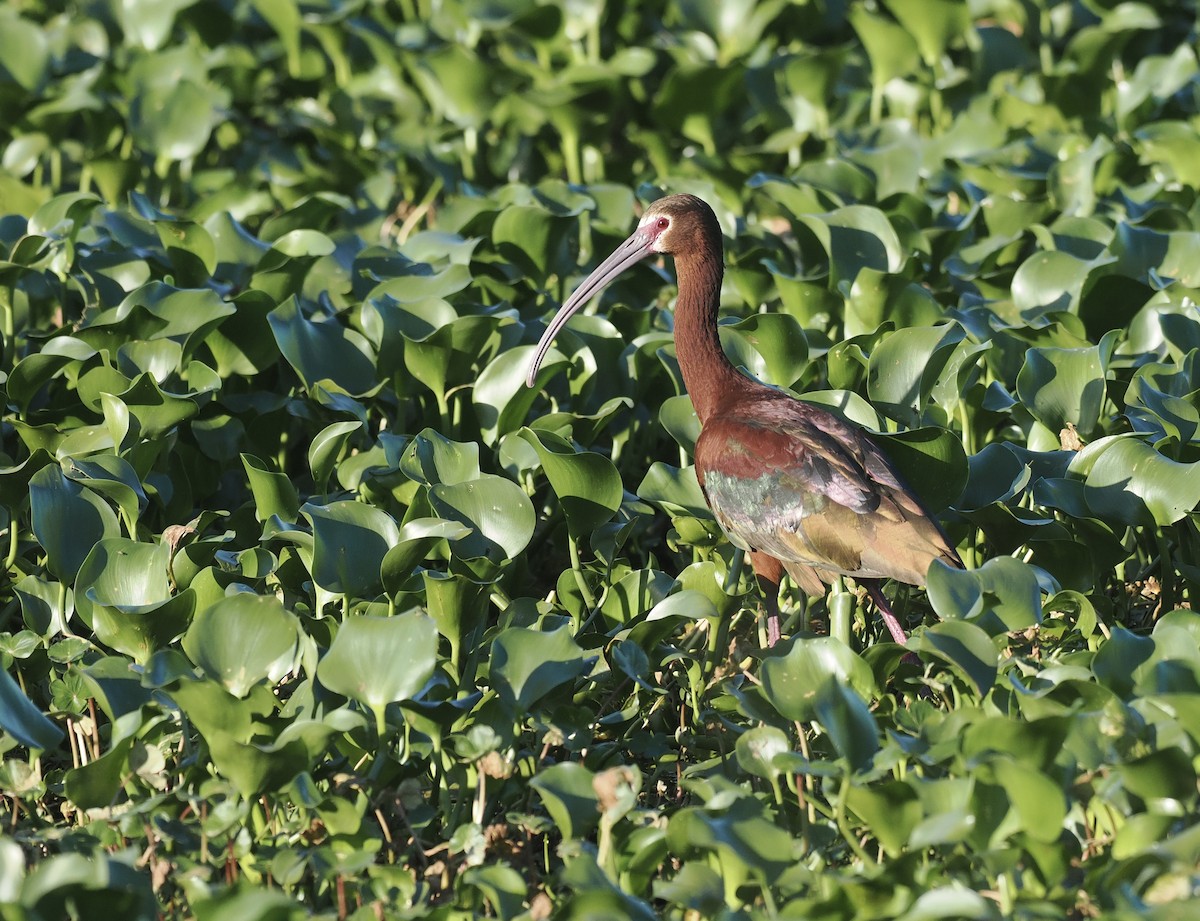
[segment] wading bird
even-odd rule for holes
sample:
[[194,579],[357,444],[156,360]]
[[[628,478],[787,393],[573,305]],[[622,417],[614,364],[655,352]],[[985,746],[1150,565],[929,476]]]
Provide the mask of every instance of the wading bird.
[[747,552],[765,598],[770,644],[779,640],[778,585],[785,569],[805,593],[823,597],[826,585],[840,575],[854,578],[874,600],[892,637],[900,644],[907,640],[881,589],[881,579],[922,585],[930,562],[937,558],[960,568],[963,564],[939,525],[901,480],[891,463],[868,433],[825,410],[743,375],[729,362],[720,345],[717,320],[723,269],[722,235],[714,213],[699,197],[673,194],[648,207],[634,232],[579,285],[553,318],[537,346],[526,380],[531,387],[552,342],[573,314],[624,271],[646,257],[663,254],[674,256],[678,279],[674,335],[679,366],[702,428],[695,446],[695,470],[706,499],[722,529],[736,546]]

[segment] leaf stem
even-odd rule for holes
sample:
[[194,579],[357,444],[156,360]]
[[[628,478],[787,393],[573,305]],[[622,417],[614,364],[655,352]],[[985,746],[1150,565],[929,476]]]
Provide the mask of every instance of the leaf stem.
[[846,799],[850,786],[850,778],[848,773],[843,776],[835,806],[835,820],[842,837],[864,866],[868,867],[873,866],[875,862],[859,843],[849,827],[846,817],[845,810]]
[[596,607],[595,598],[587,584],[583,571],[577,541],[574,537],[569,537],[568,540],[570,557],[574,576],[582,598],[590,614]]
[[375,728],[377,739],[377,750],[375,759],[368,774],[368,778],[373,781],[378,779],[386,760],[387,750],[387,736],[386,705],[371,707],[375,720]]

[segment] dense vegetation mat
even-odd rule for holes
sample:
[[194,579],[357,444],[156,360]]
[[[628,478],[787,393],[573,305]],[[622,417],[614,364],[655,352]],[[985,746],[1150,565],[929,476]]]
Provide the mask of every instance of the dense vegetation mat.
[[[1194,3],[902,0],[856,3],[736,2],[148,0],[59,4],[30,0],[0,8],[0,293],[3,382],[0,615],[0,914],[7,919],[546,917],[886,919],[1188,917],[1200,883],[1196,757],[1200,740],[1200,311],[1200,105]],[[639,268],[561,336],[533,391],[521,384],[532,345],[579,274],[627,233],[639,205],[666,190],[696,192],[714,205],[728,237],[723,344],[746,371],[873,427],[946,525],[970,570],[932,569],[928,591],[898,591],[911,654],[890,642],[847,584],[822,599],[789,598],[788,641],[763,653],[749,570],[706,511],[688,460],[698,429],[673,359],[669,271]]]

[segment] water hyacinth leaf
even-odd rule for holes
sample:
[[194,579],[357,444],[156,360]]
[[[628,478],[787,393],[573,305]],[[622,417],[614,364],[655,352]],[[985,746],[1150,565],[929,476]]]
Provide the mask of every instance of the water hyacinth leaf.
[[868,766],[879,749],[879,729],[866,703],[853,688],[835,679],[826,678],[816,696],[814,710],[816,720],[828,734],[841,757],[846,759],[853,770],[858,771]]
[[17,8],[7,8],[0,12],[0,58],[3,62],[3,69],[0,73],[4,83],[14,83],[26,90],[32,91],[39,87],[48,74],[51,60],[50,48],[46,33],[41,26],[20,16]]
[[39,708],[30,700],[6,669],[0,672],[0,728],[20,744],[32,749],[47,750],[54,749],[63,738],[63,731],[43,714]]
[[427,610],[437,626],[438,632],[449,641],[451,652],[451,662],[456,666],[460,665],[463,642],[473,636],[479,625],[485,622],[489,607],[485,599],[490,586],[488,582],[478,582],[460,574],[426,570],[421,574],[425,590]]
[[727,808],[705,809],[690,807],[679,810],[668,822],[667,838],[672,851],[686,855],[702,852],[713,852],[721,858],[720,862],[727,884],[732,877],[743,880],[756,879],[770,883],[792,865],[800,843],[782,828],[762,814],[760,803],[750,798],[739,798],[730,803]]
[[68,771],[64,778],[64,790],[67,797],[79,809],[95,809],[112,806],[117,797],[128,771],[128,757],[135,740],[130,736],[115,744],[99,758]]
[[832,283],[836,285],[842,282],[853,283],[860,270],[867,268],[882,272],[898,272],[903,264],[904,252],[895,230],[882,211],[866,205],[852,205],[820,215],[797,215],[797,220],[809,229],[823,248],[828,258]]
[[956,40],[963,39],[972,26],[970,9],[950,0],[935,0],[927,4],[914,0],[886,0],[886,7],[916,41],[922,57],[927,65],[934,67]]
[[759,726],[749,730],[737,738],[736,753],[739,766],[748,773],[766,779],[776,778],[781,770],[774,765],[775,755],[791,751],[786,734],[776,727],[768,726]]
[[1092,664],[1092,670],[1100,683],[1125,699],[1133,692],[1140,667],[1151,660],[1156,650],[1155,640],[1151,637],[1140,636],[1116,624],[1112,629],[1110,638],[1097,652]]
[[711,520],[712,516],[701,490],[693,466],[676,468],[661,462],[655,462],[637,488],[637,495],[648,502],[657,505],[673,516],[683,515]]
[[170,549],[166,543],[148,544],[120,538],[106,538],[95,545],[81,566],[76,581],[76,605],[82,617],[90,623],[97,640],[143,664],[154,651],[166,647],[185,632],[192,618],[196,597],[194,592],[186,590],[173,595],[169,581],[168,564]]
[[359,397],[377,387],[368,345],[361,335],[331,320],[316,323],[303,316],[294,296],[269,313],[267,318],[279,350],[307,386],[311,387],[321,380],[331,380],[347,393]]
[[140,511],[148,502],[144,489],[133,468],[125,459],[112,455],[101,454],[88,460],[72,459],[69,467],[65,472],[68,478],[88,487],[116,503],[131,532],[136,524]]
[[199,287],[215,272],[217,264],[216,248],[211,236],[203,226],[189,221],[164,221],[155,221],[155,228],[175,271],[177,282],[186,287]]
[[11,370],[6,385],[8,395],[22,413],[26,412],[41,387],[70,366],[86,361],[96,354],[96,349],[82,340],[69,336],[60,336],[50,340],[39,352],[22,357]]
[[294,77],[300,77],[301,23],[300,11],[293,0],[253,0],[253,6],[277,34],[284,47],[286,54],[288,73]]
[[1017,397],[1047,429],[1056,434],[1070,422],[1084,438],[1090,438],[1098,423],[1105,396],[1105,383],[1109,361],[1117,340],[1117,331],[1105,335],[1100,344],[1086,348],[1031,348],[1026,352],[1025,361],[1017,378]]
[[[690,620],[705,619],[715,620],[719,613],[717,607],[707,595],[698,591],[686,589],[676,592],[657,602],[646,615],[648,621],[660,620],[668,617],[679,616]],[[602,607],[606,612],[609,607],[607,600]]]
[[350,436],[363,427],[361,422],[352,420],[330,424],[320,431],[310,444],[308,451],[308,460],[313,479],[319,492],[324,491],[340,456]]
[[898,329],[930,327],[942,319],[943,310],[927,289],[900,275],[895,275],[871,268],[862,268],[850,288],[845,310],[845,334],[847,339],[872,333],[888,320],[892,321]]
[[564,360],[547,360],[540,368],[533,387],[526,387],[525,378],[534,349],[533,345],[513,348],[501,353],[480,373],[472,392],[472,399],[485,444],[496,444],[500,437],[521,427],[531,407],[549,380],[561,369],[570,365]]
[[577,249],[575,238],[578,224],[572,217],[560,216],[543,207],[524,205],[511,205],[499,213],[493,226],[492,238],[500,253],[541,283],[549,274],[564,275],[574,268],[575,262],[572,250]]
[[975,624],[960,620],[948,620],[927,628],[916,637],[916,646],[920,652],[932,654],[946,662],[969,682],[978,696],[983,697],[994,685],[998,667],[998,655],[992,640],[984,630]]
[[174,161],[186,160],[196,156],[208,142],[212,131],[219,119],[214,104],[221,95],[186,78],[169,84],[147,87],[133,99],[130,111],[130,120],[134,141],[140,150]]
[[58,465],[46,465],[29,479],[29,491],[32,526],[39,543],[46,553],[48,570],[61,581],[72,582],[88,554],[99,540],[119,535],[117,517],[107,503],[92,491],[65,477]]
[[1190,758],[1177,746],[1157,751],[1115,766],[1115,772],[1120,779],[1123,787],[1142,799],[1149,801],[1178,802],[1186,808],[1192,806],[1196,799],[1196,771]]
[[916,793],[908,783],[892,780],[878,786],[867,786],[851,785],[847,791],[846,800],[848,807],[859,816],[887,854],[892,858],[899,857],[908,845],[910,836],[922,817],[922,809]]
[[163,391],[151,375],[143,373],[133,380],[129,388],[114,396],[137,424],[137,431],[143,438],[159,438],[198,412],[199,408],[194,400]]
[[276,598],[243,592],[222,599],[215,605],[196,614],[183,639],[183,649],[208,677],[220,682],[230,693],[239,698],[245,698],[250,688],[261,681],[277,682],[292,666],[296,655],[298,621]]
[[490,681],[507,708],[519,713],[527,712],[532,704],[564,685],[589,671],[597,658],[576,645],[568,625],[547,633],[521,627],[512,627],[501,632],[492,643],[489,664]]
[[885,337],[871,353],[867,370],[867,388],[870,399],[877,408],[910,427],[921,424],[925,408],[935,383],[965,333],[955,323],[940,327],[900,329]]
[[827,680],[847,684],[865,697],[872,698],[879,692],[870,666],[844,643],[834,637],[796,637],[783,655],[770,657],[763,662],[761,674],[766,699],[787,720],[806,722],[816,718],[818,701]]
[[457,543],[456,551],[463,559],[487,558],[496,563],[515,558],[528,544],[534,532],[536,517],[532,503],[522,489],[507,478],[486,474],[474,480],[452,485],[438,484],[429,490],[429,499],[436,513],[442,518],[459,522],[469,527],[472,533]]
[[584,837],[594,830],[600,819],[599,801],[594,788],[594,773],[581,764],[566,762],[553,765],[537,774],[530,782],[530,786],[536,791],[555,825],[566,840]]
[[612,461],[602,455],[591,452],[576,452],[570,443],[545,432],[540,433],[525,427],[519,434],[537,451],[544,472],[561,504],[571,537],[577,540],[588,535],[611,519],[620,508],[623,492],[620,476]]
[[600,606],[600,611],[614,623],[628,623],[638,618],[663,601],[668,595],[674,583],[668,574],[657,570],[639,569],[628,573],[612,586]]
[[473,442],[455,442],[431,428],[426,428],[416,435],[407,446],[400,460],[399,468],[410,479],[428,485],[443,484],[452,485],[478,479],[481,474],[479,463],[479,445]]
[[972,570],[961,570],[938,561],[930,565],[928,576],[929,599],[936,613],[944,620],[974,620],[991,634],[1022,630],[1041,622],[1040,590],[1036,573],[1030,566],[1010,557],[997,557]]
[[524,908],[527,885],[525,878],[512,867],[502,864],[493,864],[488,866],[479,866],[471,867],[464,871],[462,879],[465,885],[479,890],[498,917],[515,917],[521,914]]
[[1077,311],[1084,286],[1095,266],[1066,252],[1052,251],[1035,253],[1019,267],[1013,277],[1012,290],[1014,304],[1029,316],[1052,311]]
[[1023,831],[1035,840],[1050,843],[1056,842],[1062,832],[1067,810],[1067,804],[1062,788],[1045,774],[1017,761],[1001,758],[991,763],[997,779],[1007,792],[1008,798],[1020,821]]
[[412,699],[426,686],[436,666],[437,630],[433,620],[420,611],[410,611],[393,617],[353,616],[345,620],[317,669],[317,677],[326,688],[378,711],[390,703]]
[[242,454],[241,458],[255,503],[256,516],[259,521],[266,521],[273,517],[289,523],[296,521],[300,510],[299,496],[291,478],[280,472],[271,470],[263,461],[249,454]]
[[33,476],[46,466],[55,463],[53,456],[43,448],[37,448],[31,452],[29,457],[19,464],[9,467],[0,468],[0,504],[11,511],[21,508],[31,495],[29,484]]
[[847,12],[847,18],[859,37],[866,51],[871,67],[872,83],[877,93],[891,80],[911,74],[920,63],[920,51],[915,41],[906,30],[875,12],[870,12],[864,7],[853,6]]
[[324,505],[306,503],[299,511],[310,521],[314,540],[312,578],[317,585],[329,592],[355,598],[369,598],[381,589],[381,565],[387,553],[399,541],[399,527],[391,516],[379,509],[354,501],[339,501]]
[[1132,525],[1141,524],[1147,511],[1160,526],[1174,524],[1200,504],[1200,463],[1181,463],[1171,460],[1136,438],[1127,436],[1112,436],[1091,443],[1071,462],[1070,473],[1086,475],[1084,493],[1088,505],[1099,518],[1113,519]]
[[396,543],[388,550],[381,565],[381,577],[386,590],[393,595],[400,590],[419,564],[425,560],[438,545],[446,541],[461,541],[471,534],[471,529],[456,521],[449,521],[438,518],[429,517],[413,519],[405,523],[400,529]]
[[800,380],[808,364],[808,343],[799,322],[789,314],[756,314],[731,325],[722,325],[720,329],[721,340],[726,354],[735,365],[745,368],[751,375],[765,382],[789,388]]
[[277,790],[290,782],[303,771],[311,770],[328,746],[330,737],[361,728],[362,719],[344,708],[334,711],[324,720],[298,719],[290,723],[268,741],[251,738],[243,742],[227,733],[213,732],[206,738],[214,766],[220,773],[229,778],[242,797],[251,797],[264,792]]
[[659,422],[667,431],[682,449],[690,455],[693,451],[701,430],[700,423],[690,399],[685,395],[676,395],[664,400],[659,411]]
[[448,387],[474,380],[476,364],[484,353],[484,347],[502,321],[498,316],[464,316],[454,319],[420,338],[405,336],[404,361],[411,375],[432,391],[440,404],[445,400]]

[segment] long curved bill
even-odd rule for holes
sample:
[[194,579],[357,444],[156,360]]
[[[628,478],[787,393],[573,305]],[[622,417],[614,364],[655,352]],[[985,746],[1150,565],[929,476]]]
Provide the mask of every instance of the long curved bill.
[[652,254],[650,235],[639,227],[579,285],[554,316],[540,340],[530,364],[526,379],[526,385],[532,389],[538,372],[553,341],[572,316],[593,298],[608,284],[637,262]]

